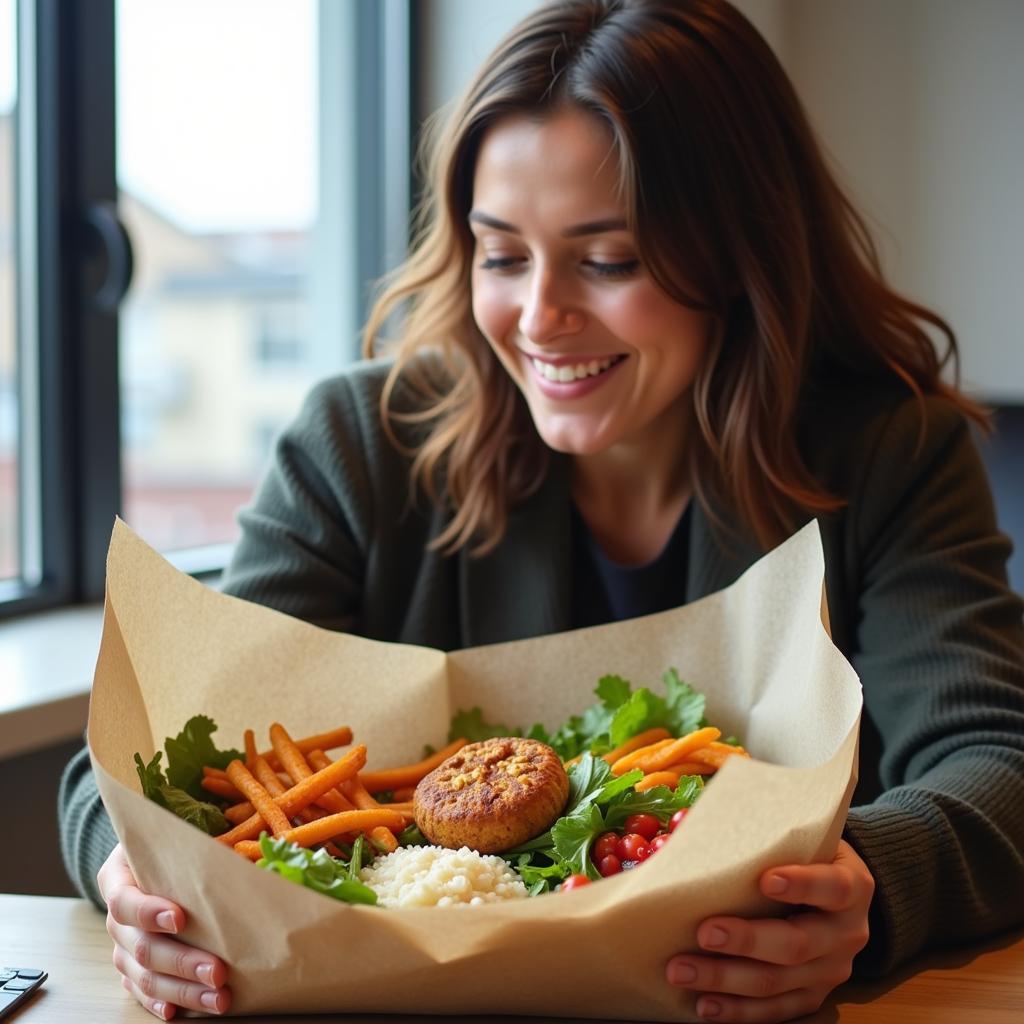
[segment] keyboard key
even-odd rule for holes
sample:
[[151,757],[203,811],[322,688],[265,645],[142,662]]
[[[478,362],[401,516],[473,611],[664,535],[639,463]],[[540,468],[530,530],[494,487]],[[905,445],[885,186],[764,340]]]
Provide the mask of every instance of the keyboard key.
[[19,968],[17,971],[17,976],[22,979],[35,980],[43,976],[43,970]]

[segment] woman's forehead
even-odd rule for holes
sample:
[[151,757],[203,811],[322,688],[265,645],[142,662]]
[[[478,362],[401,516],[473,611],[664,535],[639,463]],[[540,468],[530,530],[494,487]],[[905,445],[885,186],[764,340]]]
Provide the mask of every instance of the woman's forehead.
[[597,116],[573,108],[566,108],[543,118],[525,115],[510,115],[499,120],[486,131],[478,153],[474,177],[474,206],[490,201],[512,202],[525,201],[542,193],[569,199],[576,197],[590,204],[599,202],[613,212],[623,209],[618,198],[619,180],[619,163],[611,133]]

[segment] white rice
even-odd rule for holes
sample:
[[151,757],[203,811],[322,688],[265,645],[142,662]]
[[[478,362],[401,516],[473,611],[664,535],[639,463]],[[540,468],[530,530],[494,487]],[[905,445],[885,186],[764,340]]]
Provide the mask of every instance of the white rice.
[[480,854],[466,847],[455,850],[434,846],[403,847],[389,854],[378,857],[360,872],[360,879],[377,893],[379,904],[386,907],[477,905],[525,897],[527,890],[521,879],[500,857]]

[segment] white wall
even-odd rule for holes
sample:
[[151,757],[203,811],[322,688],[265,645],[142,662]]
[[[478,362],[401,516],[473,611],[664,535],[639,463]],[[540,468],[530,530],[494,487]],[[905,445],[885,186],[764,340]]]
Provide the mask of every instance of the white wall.
[[[910,297],[937,310],[952,324],[961,346],[964,383],[987,400],[1024,402],[1024,75],[1024,0],[735,0],[773,46],[792,77],[840,177],[872,225],[890,281]],[[509,26],[538,4],[532,0],[420,0],[427,42],[424,58],[424,109],[432,109],[455,94]]]
[[1024,2],[1010,0],[788,0],[788,67],[811,115],[857,199],[878,226],[886,268],[896,287],[940,312],[951,322],[961,346],[964,383],[989,400],[1024,401],[1024,52]]

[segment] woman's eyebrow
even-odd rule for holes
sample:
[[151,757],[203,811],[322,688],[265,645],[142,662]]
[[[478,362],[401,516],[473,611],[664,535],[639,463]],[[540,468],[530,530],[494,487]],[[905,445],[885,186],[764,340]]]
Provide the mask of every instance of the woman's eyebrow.
[[[610,218],[573,225],[562,232],[562,237],[571,238],[606,232],[626,230],[628,226],[624,218]],[[509,223],[478,210],[472,210],[468,216],[468,220],[483,224],[498,230],[515,234],[522,234],[521,229]]]

